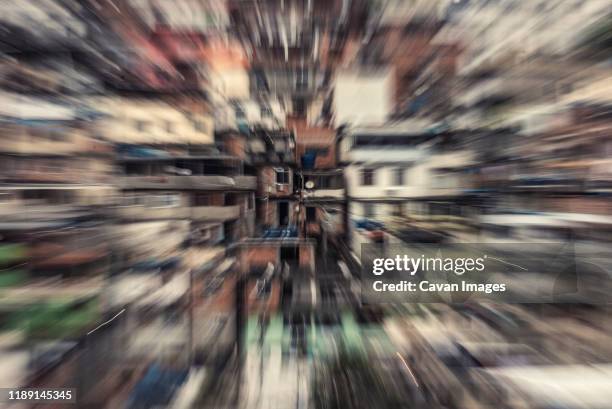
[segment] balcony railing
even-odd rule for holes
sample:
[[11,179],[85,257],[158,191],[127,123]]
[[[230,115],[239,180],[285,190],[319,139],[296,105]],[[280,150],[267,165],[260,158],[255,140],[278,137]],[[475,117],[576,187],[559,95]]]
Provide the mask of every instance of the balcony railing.
[[254,176],[236,176],[235,178],[234,176],[235,183],[235,187],[238,189],[251,190],[255,190],[257,186],[257,178]]
[[112,212],[114,216],[127,220],[160,220],[189,219],[201,221],[222,221],[236,219],[240,217],[240,206],[237,205],[233,206],[201,206],[187,207],[183,206],[177,207],[155,208],[151,208],[140,206],[121,207],[115,208]]
[[235,219],[239,218],[240,214],[240,206],[236,205],[234,206],[205,206],[191,207],[190,209],[191,219],[201,221],[222,221]]
[[254,190],[256,187],[256,178],[251,176],[237,176],[233,177],[213,175],[209,176],[187,176],[162,175],[158,176],[124,176],[118,179],[119,187],[123,189],[147,189],[180,190],[228,190],[235,189]]
[[322,189],[315,189],[305,194],[305,199],[344,199],[345,193],[345,188],[324,188]]

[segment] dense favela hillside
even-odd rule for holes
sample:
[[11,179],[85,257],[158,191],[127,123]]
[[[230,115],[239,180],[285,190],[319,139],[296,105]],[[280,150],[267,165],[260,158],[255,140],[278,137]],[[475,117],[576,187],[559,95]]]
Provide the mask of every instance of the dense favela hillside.
[[0,407],[157,408],[263,409],[308,408],[607,408],[612,406],[612,321],[608,313],[612,259],[612,115],[611,18],[609,2],[597,0],[80,0],[0,1],[0,372]]

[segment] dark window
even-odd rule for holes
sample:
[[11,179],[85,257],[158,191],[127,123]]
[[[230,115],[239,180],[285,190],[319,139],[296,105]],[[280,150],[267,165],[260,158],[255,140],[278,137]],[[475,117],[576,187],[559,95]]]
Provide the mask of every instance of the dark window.
[[262,106],[260,110],[261,117],[264,118],[272,118],[273,116],[272,109],[271,111],[270,107],[264,106]]
[[416,134],[394,135],[359,135],[359,134],[354,137],[353,147],[358,148],[373,148],[378,149],[382,146],[388,147],[399,146],[416,146],[433,138],[428,134]]
[[296,80],[296,90],[303,90],[307,89],[308,85],[308,74],[306,71],[302,70],[298,73]]
[[129,175],[133,175],[146,174],[145,169],[137,163],[126,163],[125,166],[125,174]]
[[364,203],[363,205],[363,209],[364,217],[366,218],[370,218],[374,217],[374,204],[370,203]]
[[316,220],[316,207],[307,207],[306,210],[306,220],[310,222]]
[[193,197],[193,206],[210,206],[212,202],[212,198],[210,195],[204,194],[195,194]]
[[305,153],[308,154],[315,154],[318,156],[327,156],[329,152],[329,148],[323,147],[309,147],[311,148],[306,148]]
[[250,210],[254,209],[255,205],[255,197],[253,193],[250,193],[248,197],[248,209]]
[[230,194],[232,193],[225,195],[225,199],[224,204],[227,206],[234,206],[239,204],[239,196],[236,194]]
[[276,169],[276,183],[281,184],[288,184],[289,182],[289,171],[285,169]]
[[342,188],[343,184],[342,177],[339,175],[333,175],[329,176],[321,176],[314,180],[315,187],[322,189],[337,189]]
[[431,202],[429,205],[429,211],[431,215],[457,215],[457,206],[453,206],[452,204],[444,202]]
[[268,84],[264,73],[260,71],[259,71],[255,73],[255,81],[257,90],[261,91],[265,91],[268,90]]
[[302,98],[294,98],[293,101],[293,114],[297,116],[301,117],[305,116],[306,109],[305,100]]
[[287,226],[289,223],[289,203],[287,202],[279,202],[277,206],[278,218],[278,224],[281,226]]
[[240,118],[239,119],[247,117],[241,105],[237,103],[234,107],[235,113],[236,118]]
[[136,129],[140,132],[144,132],[148,130],[149,122],[141,120],[137,120],[136,119],[135,124]]
[[375,171],[374,169],[362,169],[361,172],[361,185],[366,186],[370,186],[374,185],[374,181]]
[[512,228],[508,226],[502,226],[488,225],[490,226],[486,226],[485,231],[494,236],[499,237],[506,237],[504,238],[510,237],[512,232]]
[[285,262],[290,263],[290,264],[298,261],[299,259],[299,247],[281,247],[280,250],[280,257],[281,263]]
[[400,186],[404,184],[404,173],[405,169],[400,167],[401,168],[396,168],[394,169],[393,180],[393,184],[396,186]]

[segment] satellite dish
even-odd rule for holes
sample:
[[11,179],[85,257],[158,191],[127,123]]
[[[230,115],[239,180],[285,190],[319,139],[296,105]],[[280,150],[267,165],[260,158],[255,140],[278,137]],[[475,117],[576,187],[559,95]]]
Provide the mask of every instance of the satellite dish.
[[308,189],[313,189],[314,187],[315,186],[313,181],[310,180],[305,183],[305,187]]

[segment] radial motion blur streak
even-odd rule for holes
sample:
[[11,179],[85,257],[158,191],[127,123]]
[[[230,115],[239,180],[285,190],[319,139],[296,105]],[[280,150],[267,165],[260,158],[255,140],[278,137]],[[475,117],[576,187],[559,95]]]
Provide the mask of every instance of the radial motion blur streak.
[[[0,402],[0,408],[176,408],[286,409],[457,408],[612,408],[612,323],[608,304],[597,301],[612,294],[612,63],[612,12],[608,0],[16,0],[0,2],[0,388],[72,388],[77,403]],[[420,252],[425,244],[488,243],[560,243],[573,261],[558,268],[582,278],[552,302],[529,304],[497,302],[362,304],[362,245],[375,243],[383,251],[398,243]],[[534,271],[514,264],[519,298],[541,291],[543,281]]]

